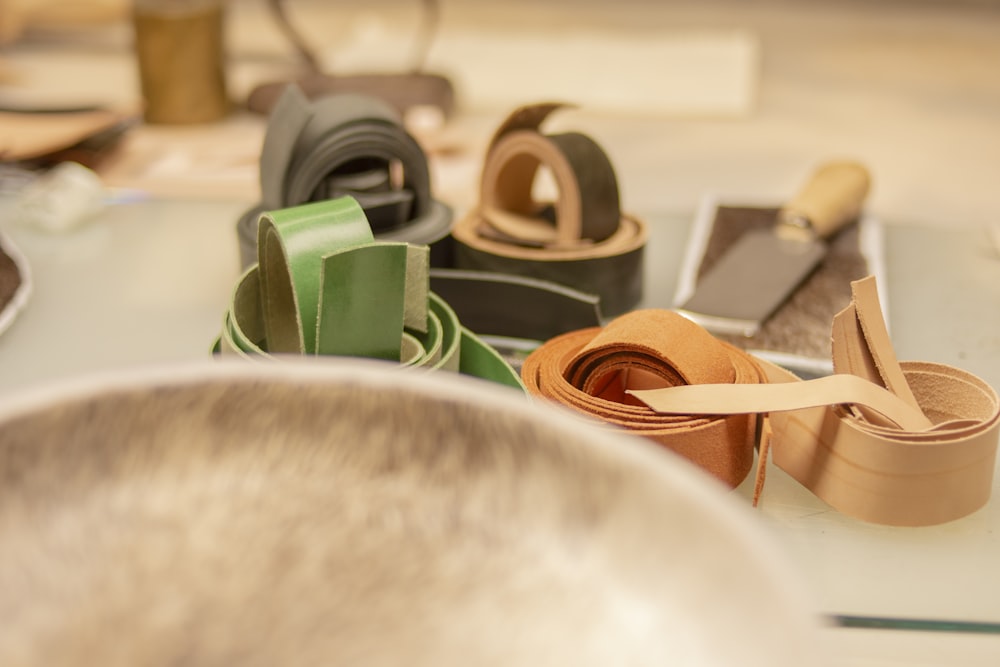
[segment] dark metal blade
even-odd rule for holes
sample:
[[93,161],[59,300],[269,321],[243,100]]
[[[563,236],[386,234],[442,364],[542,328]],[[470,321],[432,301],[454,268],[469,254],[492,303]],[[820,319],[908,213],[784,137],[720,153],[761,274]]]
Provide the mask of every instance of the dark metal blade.
[[819,240],[801,240],[781,238],[771,229],[750,231],[742,236],[699,281],[692,296],[680,307],[679,312],[713,332],[754,336],[760,326],[794,291],[810,274],[824,257],[827,249],[826,244]]

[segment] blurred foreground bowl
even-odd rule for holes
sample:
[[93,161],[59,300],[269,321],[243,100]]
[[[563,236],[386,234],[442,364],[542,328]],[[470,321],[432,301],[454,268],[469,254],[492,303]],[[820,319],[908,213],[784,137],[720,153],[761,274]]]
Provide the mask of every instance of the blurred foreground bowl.
[[707,474],[643,439],[595,429],[553,406],[533,404],[515,391],[451,374],[421,374],[374,362],[252,364],[216,362],[98,377],[51,386],[0,407],[0,659],[2,665],[523,665],[816,665],[816,616],[754,514]]

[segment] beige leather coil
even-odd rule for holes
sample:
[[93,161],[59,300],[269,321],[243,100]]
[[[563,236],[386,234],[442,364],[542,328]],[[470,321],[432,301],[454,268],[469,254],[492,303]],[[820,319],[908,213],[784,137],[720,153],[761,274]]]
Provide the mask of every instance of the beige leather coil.
[[[776,465],[840,512],[866,521],[899,526],[933,525],[957,519],[982,507],[990,498],[1000,426],[1000,400],[992,387],[969,372],[934,362],[898,362],[890,344],[873,277],[852,283],[853,302],[834,319],[832,348],[835,375],[806,381],[768,362],[732,353],[727,345],[703,332],[685,331],[671,311],[638,311],[608,325],[597,344],[598,331],[575,332],[548,342],[527,359],[521,371],[529,390],[610,423],[621,425],[657,441],[733,484],[741,480],[736,462],[746,455],[746,430],[736,418],[764,415],[755,500],[761,489],[769,449]],[[761,371],[755,380],[741,381],[721,370],[726,354],[735,365],[744,363]],[[588,353],[583,347],[617,351],[586,382]],[[687,369],[689,364],[703,369],[697,374],[649,372],[660,364]],[[731,427],[701,432],[703,420],[714,420]],[[647,425],[673,415],[669,428],[647,429]]]

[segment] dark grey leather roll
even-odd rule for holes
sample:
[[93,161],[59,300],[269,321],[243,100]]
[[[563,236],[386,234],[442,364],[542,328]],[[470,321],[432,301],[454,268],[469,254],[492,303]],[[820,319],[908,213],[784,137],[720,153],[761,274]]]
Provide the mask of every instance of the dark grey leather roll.
[[407,133],[394,109],[377,98],[351,93],[334,94],[311,101],[295,85],[289,85],[270,113],[261,153],[260,166],[261,202],[246,212],[236,224],[243,267],[255,261],[258,218],[262,212],[350,195],[361,204],[377,238],[430,245],[433,265],[447,265],[451,260],[451,242],[449,236],[452,214],[451,208],[433,198],[426,155],[415,139]]

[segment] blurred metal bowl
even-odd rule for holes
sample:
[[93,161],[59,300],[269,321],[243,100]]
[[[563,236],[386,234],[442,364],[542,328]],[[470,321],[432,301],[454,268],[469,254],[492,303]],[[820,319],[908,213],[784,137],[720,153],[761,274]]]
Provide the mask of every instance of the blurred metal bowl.
[[406,372],[375,362],[253,364],[217,362],[105,376],[53,385],[0,408],[0,665],[273,665],[277,664],[426,665],[816,665],[816,617],[789,568],[751,512],[701,470],[637,437],[597,430],[555,407],[533,404],[518,393],[467,377]]

